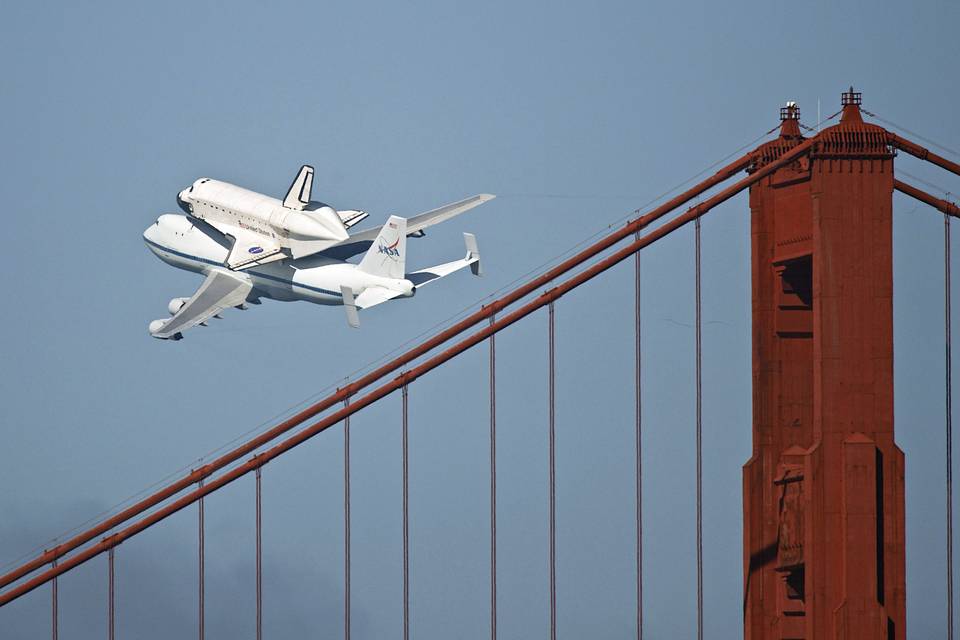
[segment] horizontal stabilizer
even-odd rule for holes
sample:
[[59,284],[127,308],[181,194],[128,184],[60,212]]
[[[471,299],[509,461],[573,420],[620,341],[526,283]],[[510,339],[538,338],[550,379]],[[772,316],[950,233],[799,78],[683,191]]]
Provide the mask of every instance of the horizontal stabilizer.
[[467,233],[463,233],[467,252],[465,258],[406,274],[406,279],[410,280],[417,289],[430,282],[437,280],[467,267],[476,275],[483,275],[480,266],[480,257],[475,235]]
[[383,287],[376,286],[366,288],[356,299],[356,306],[361,309],[366,309],[403,295],[403,292],[390,289]]

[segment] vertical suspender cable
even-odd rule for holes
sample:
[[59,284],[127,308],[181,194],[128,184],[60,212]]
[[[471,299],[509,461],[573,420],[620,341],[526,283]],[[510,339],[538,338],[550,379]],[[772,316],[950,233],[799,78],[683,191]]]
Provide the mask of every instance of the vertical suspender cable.
[[[198,630],[199,640],[204,640],[205,636],[205,562],[204,553],[205,549],[204,530],[204,500],[202,496],[198,501]],[[202,478],[197,485],[202,488],[204,483]]]
[[[490,465],[490,617],[491,640],[496,640],[497,610],[497,586],[496,582],[497,574],[497,555],[496,544],[497,540],[496,527],[496,369],[495,334],[491,334],[489,341],[489,397],[490,405],[489,409],[490,429],[489,435],[490,443],[489,461]],[[490,324],[495,323],[495,316],[491,315]]]
[[406,384],[402,388],[402,522],[403,528],[403,640],[409,640],[409,525],[408,502],[409,493],[408,488],[408,388]]
[[108,640],[115,640],[115,549],[113,546],[108,553]]
[[[351,543],[350,492],[350,415],[344,419],[344,599],[344,634],[345,640],[350,640],[351,600]],[[349,395],[344,401],[345,408],[349,405]]]
[[[639,250],[635,255],[635,411],[635,484],[636,546],[636,606],[637,640],[642,640],[643,633],[642,560],[642,454],[641,427],[642,423],[641,330],[641,254]],[[641,234],[637,233],[635,237],[639,240]]]
[[945,420],[946,442],[946,512],[947,538],[946,542],[947,562],[947,639],[953,640],[953,512],[952,489],[952,370],[951,321],[951,278],[950,215],[944,214],[945,287],[945,390],[946,416]]
[[[57,578],[53,578],[51,582],[52,628],[52,636],[53,640],[58,640],[58,591]],[[52,563],[53,568],[57,566],[57,562],[55,558]]]
[[695,338],[696,363],[695,367],[696,407],[696,536],[697,558],[697,640],[703,640],[703,562],[702,499],[702,339],[701,332],[702,328],[701,269],[701,220],[698,216],[695,221]]
[[556,535],[555,462],[555,321],[554,304],[552,300],[548,307],[548,385],[549,407],[549,550],[550,572],[550,624],[551,640],[556,640]]
[[258,466],[255,473],[255,526],[256,530],[255,541],[256,550],[255,554],[256,572],[256,640],[262,640],[262,520],[261,491],[261,474],[262,468]]

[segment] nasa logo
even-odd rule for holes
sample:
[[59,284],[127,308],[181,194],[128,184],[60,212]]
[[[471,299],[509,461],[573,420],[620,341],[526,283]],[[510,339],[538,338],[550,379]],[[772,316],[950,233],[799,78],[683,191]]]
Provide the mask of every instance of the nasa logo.
[[248,249],[249,254],[258,254],[263,252],[263,248],[259,246],[253,246]]
[[397,247],[399,243],[399,237],[393,244],[388,246],[383,244],[379,244],[378,248],[378,252],[393,257],[399,257],[400,253]]

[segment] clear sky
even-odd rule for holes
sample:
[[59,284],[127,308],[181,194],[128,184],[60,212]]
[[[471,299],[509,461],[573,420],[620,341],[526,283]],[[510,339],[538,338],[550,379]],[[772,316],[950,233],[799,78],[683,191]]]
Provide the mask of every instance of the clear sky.
[[[820,2],[427,3],[6,3],[0,28],[3,80],[0,133],[7,159],[0,174],[6,232],[0,374],[0,564],[17,558],[274,418],[548,262],[773,128],[785,100],[797,100],[807,125],[838,110],[841,91],[852,84],[864,93],[864,108],[949,146],[960,147],[957,26],[957,2]],[[341,309],[272,302],[244,313],[233,311],[178,343],[152,340],[146,328],[172,297],[192,294],[201,278],[161,264],[144,246],[140,234],[161,213],[176,211],[174,195],[199,176],[211,176],[281,197],[302,162],[316,166],[314,196],[340,208],[365,208],[378,223],[391,214],[410,215],[483,191],[500,197],[409,244],[410,265],[418,268],[461,256],[463,230],[478,234],[487,277],[458,274],[405,301],[364,312],[360,331],[349,329]],[[624,264],[557,304],[558,626],[563,637],[627,638],[633,633],[632,264]],[[411,387],[411,631],[417,639],[488,636],[487,353],[480,347]],[[684,229],[643,253],[645,602],[648,637],[691,637],[695,626],[692,229]],[[939,214],[897,195],[894,222],[897,440],[907,455],[908,635],[941,637],[945,630],[942,225]],[[737,637],[742,626],[741,466],[750,455],[750,330],[748,208],[743,194],[704,219],[705,613],[708,638]],[[540,312],[499,337],[499,629],[502,639],[548,636],[546,315]],[[264,469],[264,626],[267,637],[337,637],[342,625],[342,430],[337,427]],[[398,637],[401,617],[400,400],[393,395],[354,419],[353,440],[354,638]],[[190,508],[117,549],[119,637],[188,637],[196,626],[196,508]],[[207,501],[207,628],[210,638],[253,634],[253,479],[247,477]],[[106,561],[101,556],[59,581],[62,638],[100,638],[106,634]],[[3,638],[40,638],[50,629],[48,587],[0,610]],[[896,166],[949,190],[960,190],[958,179],[900,156]]]

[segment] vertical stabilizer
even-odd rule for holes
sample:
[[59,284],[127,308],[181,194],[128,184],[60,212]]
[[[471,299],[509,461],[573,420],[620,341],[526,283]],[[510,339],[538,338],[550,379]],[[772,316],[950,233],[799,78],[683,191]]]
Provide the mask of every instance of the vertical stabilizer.
[[283,202],[284,207],[302,211],[310,201],[312,188],[314,169],[308,165],[303,165],[291,186]]
[[407,219],[396,216],[391,216],[383,227],[375,240],[362,259],[358,266],[360,270],[368,274],[382,277],[398,279],[404,278],[405,268],[405,256]]

